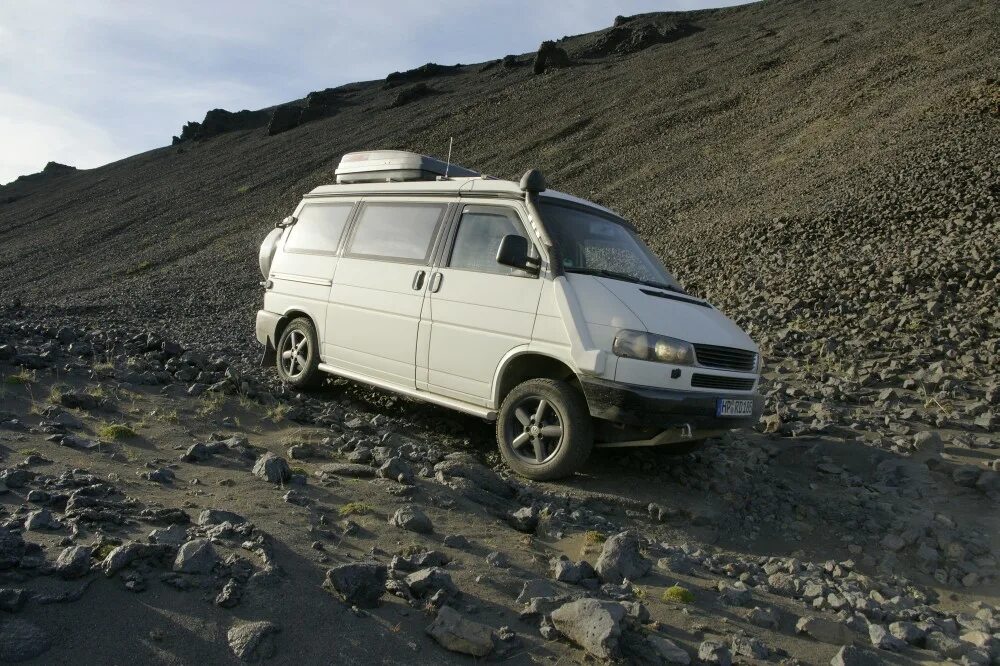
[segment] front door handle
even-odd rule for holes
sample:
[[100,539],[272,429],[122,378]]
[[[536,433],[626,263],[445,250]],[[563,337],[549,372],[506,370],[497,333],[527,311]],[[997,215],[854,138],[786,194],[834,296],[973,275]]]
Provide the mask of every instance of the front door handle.
[[432,276],[429,288],[430,292],[435,293],[439,291],[443,278],[443,274],[439,272],[435,272]]
[[415,274],[412,281],[411,285],[412,289],[417,290],[422,289],[424,282],[425,274],[425,270],[418,270]]

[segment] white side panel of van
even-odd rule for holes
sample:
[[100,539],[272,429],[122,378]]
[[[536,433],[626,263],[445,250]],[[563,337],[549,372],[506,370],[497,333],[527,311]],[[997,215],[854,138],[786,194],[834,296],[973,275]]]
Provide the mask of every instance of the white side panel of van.
[[395,262],[343,257],[337,267],[336,282],[331,292],[326,337],[323,347],[331,365],[411,388],[415,386],[415,355],[417,332],[425,289],[413,290],[414,274],[427,267]]
[[428,360],[428,382],[431,391],[485,405],[491,398],[493,374],[499,362],[509,351],[530,342],[542,280],[517,276],[448,268],[441,268],[440,288],[429,296],[430,312],[432,322]]
[[269,311],[284,314],[293,310],[302,311],[313,319],[318,335],[322,336],[332,280],[337,263],[337,256],[286,252],[279,246],[271,264],[269,278],[274,285],[267,292],[265,307]]

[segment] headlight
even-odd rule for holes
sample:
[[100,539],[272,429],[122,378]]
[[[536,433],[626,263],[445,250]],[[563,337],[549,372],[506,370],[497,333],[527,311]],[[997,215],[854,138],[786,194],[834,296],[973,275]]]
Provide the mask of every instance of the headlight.
[[627,330],[621,330],[615,337],[612,349],[614,354],[621,357],[681,365],[693,365],[695,356],[693,346],[686,341],[639,331]]

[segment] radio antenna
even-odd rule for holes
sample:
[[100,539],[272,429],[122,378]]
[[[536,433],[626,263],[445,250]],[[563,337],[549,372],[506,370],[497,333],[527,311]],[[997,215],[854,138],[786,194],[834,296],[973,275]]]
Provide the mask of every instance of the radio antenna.
[[453,137],[449,137],[449,146],[447,159],[446,168],[444,176],[447,180],[450,167],[452,152]]

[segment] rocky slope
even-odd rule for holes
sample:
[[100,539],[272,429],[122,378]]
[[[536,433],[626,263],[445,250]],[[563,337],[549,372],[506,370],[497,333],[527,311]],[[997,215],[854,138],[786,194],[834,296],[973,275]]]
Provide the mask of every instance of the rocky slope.
[[[278,663],[329,661],[430,663],[472,655],[523,663],[588,657],[646,663],[760,663],[991,662],[997,654],[1000,355],[1000,94],[995,47],[999,13],[987,2],[774,2],[723,10],[617,18],[613,27],[484,64],[425,67],[311,94],[275,109],[233,114],[215,109],[180,131],[175,144],[90,171],[55,167],[0,188],[0,474],[10,492],[0,495],[0,608],[0,661],[35,655],[39,663],[71,663],[83,646],[100,662],[117,663],[135,654],[160,664],[249,659],[272,653]],[[732,434],[685,458],[656,451],[601,453],[583,475],[562,484],[529,484],[506,476],[486,424],[338,380],[313,396],[290,395],[254,365],[253,314],[260,302],[255,252],[262,236],[313,186],[329,182],[344,151],[375,147],[443,153],[454,135],[456,162],[512,179],[531,166],[544,169],[554,186],[612,207],[632,219],[686,287],[709,298],[748,329],[766,350],[768,410],[757,431]],[[114,614],[92,609],[125,609],[136,631],[124,632]]]

